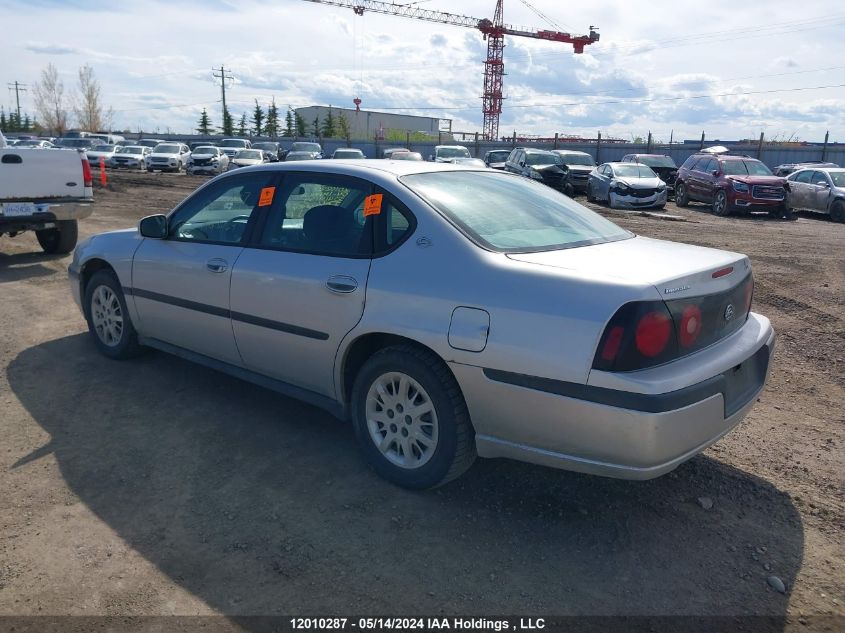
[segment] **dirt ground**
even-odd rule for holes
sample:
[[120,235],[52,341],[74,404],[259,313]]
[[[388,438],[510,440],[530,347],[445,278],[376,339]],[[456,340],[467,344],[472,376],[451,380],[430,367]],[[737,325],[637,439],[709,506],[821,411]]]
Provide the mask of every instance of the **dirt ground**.
[[[845,225],[805,214],[794,221],[713,217],[701,204],[681,209],[666,207],[684,221],[612,214],[616,222],[643,235],[733,250],[751,255],[756,281],[754,309],[771,318],[779,336],[770,382],[745,422],[708,451],[664,477],[648,482],[615,481],[500,460],[481,460],[461,479],[433,492],[408,493],[377,478],[360,458],[350,428],[315,408],[158,352],[122,364],[98,356],[69,292],[66,271],[70,258],[43,255],[32,233],[0,242],[0,615],[337,614],[784,615],[811,628],[824,628],[814,616],[833,613],[827,631],[845,625]],[[80,223],[81,236],[134,225],[141,216],[169,210],[201,181],[182,175],[115,174],[111,190],[98,190],[95,215]],[[771,575],[783,581],[785,594],[771,587]]]

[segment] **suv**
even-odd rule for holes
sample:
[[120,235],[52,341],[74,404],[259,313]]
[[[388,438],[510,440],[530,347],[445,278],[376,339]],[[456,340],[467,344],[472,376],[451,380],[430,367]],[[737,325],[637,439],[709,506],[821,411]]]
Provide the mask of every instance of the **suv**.
[[503,170],[506,162],[510,154],[511,150],[504,149],[506,150],[493,150],[486,152],[483,159],[485,164],[492,169]]
[[573,186],[569,181],[569,175],[560,156],[550,151],[530,148],[515,148],[511,152],[504,166],[504,171],[514,173],[537,180],[549,186],[570,196],[574,194]]
[[776,176],[760,161],[747,156],[699,153],[689,157],[679,169],[675,186],[676,204],[684,208],[693,200],[711,204],[714,215],[727,216],[735,211],[744,215],[753,210],[766,210],[773,218],[786,214],[784,179]]
[[810,160],[797,163],[787,163],[776,166],[773,171],[775,175],[785,177],[800,169],[809,168],[839,168],[838,164],[827,162]]
[[643,164],[649,167],[666,183],[668,193],[671,197],[674,193],[674,187],[678,172],[678,167],[672,158],[668,155],[650,154],[629,154],[622,157],[621,162],[631,162]]
[[589,176],[596,167],[595,161],[591,155],[585,152],[570,150],[551,150],[561,158],[565,170],[568,171],[569,181],[575,193],[586,193]]
[[458,145],[439,145],[434,147],[434,154],[430,156],[430,160],[436,162],[448,162],[455,158],[470,158],[472,157],[469,151],[466,147]]

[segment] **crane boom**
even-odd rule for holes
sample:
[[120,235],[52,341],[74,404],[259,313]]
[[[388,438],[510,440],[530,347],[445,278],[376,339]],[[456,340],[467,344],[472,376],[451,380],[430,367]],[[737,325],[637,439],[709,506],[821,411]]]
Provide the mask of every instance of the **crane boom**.
[[592,25],[588,35],[574,35],[564,32],[513,26],[504,24],[502,20],[502,8],[503,0],[498,0],[494,19],[480,18],[417,7],[412,4],[399,4],[375,0],[304,0],[310,2],[352,9],[356,15],[363,15],[365,11],[395,16],[412,18],[431,22],[477,29],[488,39],[488,58],[485,64],[485,91],[483,97],[483,103],[485,137],[492,140],[498,137],[498,125],[503,97],[502,91],[504,36],[508,35],[571,44],[576,54],[584,53],[584,47],[599,40],[599,34]]

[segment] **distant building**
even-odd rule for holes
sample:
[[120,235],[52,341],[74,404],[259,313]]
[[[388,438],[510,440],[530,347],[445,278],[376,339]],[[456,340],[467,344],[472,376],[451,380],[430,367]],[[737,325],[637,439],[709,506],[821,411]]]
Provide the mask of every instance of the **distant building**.
[[298,108],[294,111],[305,120],[309,134],[314,120],[317,116],[322,124],[331,108],[332,117],[344,116],[348,122],[352,138],[362,140],[385,139],[390,131],[394,131],[425,134],[433,138],[437,138],[440,131],[447,133],[451,128],[451,120],[381,112],[322,106],[309,106]]

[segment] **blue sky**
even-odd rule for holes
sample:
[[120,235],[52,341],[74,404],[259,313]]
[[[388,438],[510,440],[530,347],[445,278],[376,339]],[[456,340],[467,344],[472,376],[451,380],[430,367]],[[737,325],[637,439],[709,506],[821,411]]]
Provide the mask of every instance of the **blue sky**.
[[[349,10],[294,0],[268,2],[211,0],[147,1],[128,4],[74,0],[0,0],[0,80],[33,85],[48,62],[56,65],[70,94],[79,65],[91,63],[102,84],[104,102],[113,108],[115,128],[189,132],[205,106],[215,121],[220,120],[220,91],[210,68],[224,64],[235,76],[226,97],[236,118],[257,100],[265,106],[274,96],[279,107],[321,104],[351,107],[354,96],[361,96],[364,109],[401,108],[404,112],[453,118],[453,129],[472,132],[481,128],[480,97],[486,44],[475,30],[367,13],[362,19]],[[838,1],[820,0],[799,7],[793,0],[743,3],[733,1],[597,0],[589,3],[531,0],[534,5],[564,30],[580,34],[594,24],[600,26],[601,42],[574,56],[569,46],[520,38],[506,40],[505,106],[500,133],[563,134],[645,136],[650,129],[658,139],[697,138],[704,129],[710,138],[756,138],[762,130],[769,136],[819,141],[829,129],[833,140],[845,142],[845,87],[820,88],[845,84],[845,8]],[[424,7],[482,17],[491,16],[495,0],[426,0]],[[519,0],[505,0],[505,22],[554,29]],[[15,96],[6,90],[0,100],[7,111]],[[23,109],[32,111],[31,92],[23,93]]]

